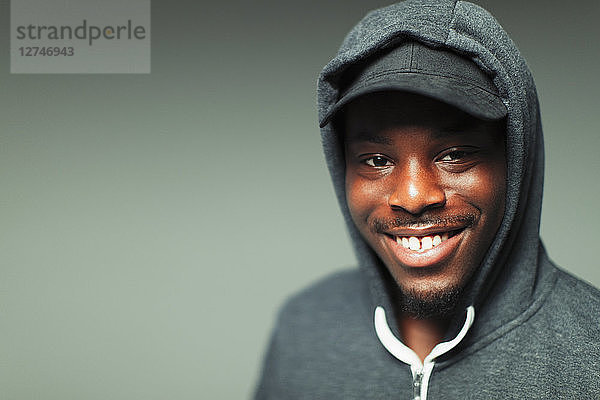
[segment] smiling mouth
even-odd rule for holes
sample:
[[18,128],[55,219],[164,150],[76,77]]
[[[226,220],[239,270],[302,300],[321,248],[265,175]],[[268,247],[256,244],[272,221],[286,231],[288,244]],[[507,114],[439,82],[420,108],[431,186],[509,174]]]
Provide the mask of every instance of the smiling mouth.
[[390,233],[385,233],[386,241],[386,246],[389,250],[390,254],[393,258],[394,262],[406,268],[421,267],[432,267],[437,265],[441,265],[453,255],[459,248],[465,236],[465,232],[468,227],[449,227],[438,229],[406,229],[401,231]]
[[417,253],[421,253],[436,247],[453,237],[461,233],[465,228],[455,229],[455,230],[432,233],[424,235],[400,235],[386,234],[387,236],[396,241],[396,243],[404,248]]

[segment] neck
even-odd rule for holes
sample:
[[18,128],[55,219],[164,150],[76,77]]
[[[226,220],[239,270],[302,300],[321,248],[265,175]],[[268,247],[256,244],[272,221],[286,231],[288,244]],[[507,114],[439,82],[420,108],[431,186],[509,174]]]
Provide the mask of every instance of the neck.
[[401,315],[399,319],[399,328],[405,345],[412,349],[423,362],[425,358],[437,344],[439,344],[442,340],[449,321],[442,319],[419,319],[406,315]]

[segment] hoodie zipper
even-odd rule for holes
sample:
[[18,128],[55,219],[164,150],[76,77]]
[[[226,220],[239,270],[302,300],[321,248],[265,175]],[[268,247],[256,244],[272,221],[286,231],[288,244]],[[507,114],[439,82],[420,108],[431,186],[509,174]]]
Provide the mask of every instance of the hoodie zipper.
[[427,398],[429,380],[435,364],[435,362],[430,360],[426,358],[424,363],[421,363],[420,359],[417,358],[412,360],[411,366],[411,370],[413,378],[412,384],[413,394],[412,400],[426,400]]
[[426,400],[421,398],[421,391],[423,375],[422,369],[419,369],[413,376],[413,400]]
[[474,320],[474,306],[469,306],[466,311],[466,317],[465,322],[461,330],[455,338],[447,342],[438,343],[429,354],[425,358],[423,363],[415,352],[394,336],[390,329],[385,316],[385,311],[382,306],[378,306],[375,311],[375,316],[374,320],[376,333],[383,346],[395,357],[406,364],[410,365],[413,378],[412,383],[413,400],[427,400],[427,396],[429,380],[434,367],[436,358],[446,353],[458,345],[466,335]]

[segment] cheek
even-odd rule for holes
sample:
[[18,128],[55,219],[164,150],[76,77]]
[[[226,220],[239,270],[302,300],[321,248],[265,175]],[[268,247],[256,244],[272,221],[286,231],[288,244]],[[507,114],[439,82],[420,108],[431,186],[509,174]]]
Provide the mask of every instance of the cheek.
[[362,179],[350,172],[346,174],[345,186],[346,194],[346,199],[352,218],[357,225],[361,225],[377,207],[381,202],[383,198],[381,187],[368,180]]
[[366,196],[365,191],[364,185],[359,184],[357,180],[350,174],[346,174],[345,186],[346,196],[346,201],[350,210],[351,215],[355,222],[359,219],[359,215],[368,205],[368,196]]
[[506,170],[503,157],[495,163],[488,166],[484,171],[481,178],[483,187],[487,189],[480,193],[482,200],[480,200],[489,207],[489,213],[496,217],[494,219],[499,224],[503,216],[505,203],[506,189]]
[[483,216],[499,224],[504,213],[505,198],[506,192],[506,181],[505,170],[503,162],[500,162],[480,167],[461,177],[454,186],[456,193],[460,194],[464,199],[475,206],[482,211]]

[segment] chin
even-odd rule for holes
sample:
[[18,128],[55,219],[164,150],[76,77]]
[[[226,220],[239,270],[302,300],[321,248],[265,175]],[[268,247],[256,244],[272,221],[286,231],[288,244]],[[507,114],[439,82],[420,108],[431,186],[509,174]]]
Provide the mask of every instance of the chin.
[[436,319],[449,317],[454,311],[461,294],[462,288],[458,286],[438,287],[433,287],[429,285],[425,287],[415,287],[405,288],[400,284],[397,295],[402,312],[414,318],[421,319]]

